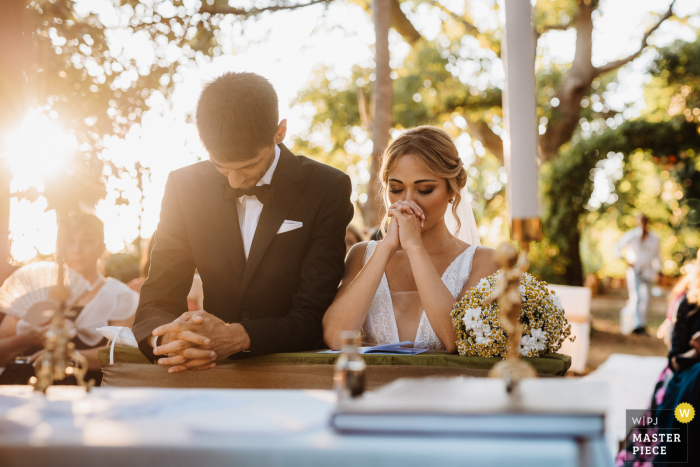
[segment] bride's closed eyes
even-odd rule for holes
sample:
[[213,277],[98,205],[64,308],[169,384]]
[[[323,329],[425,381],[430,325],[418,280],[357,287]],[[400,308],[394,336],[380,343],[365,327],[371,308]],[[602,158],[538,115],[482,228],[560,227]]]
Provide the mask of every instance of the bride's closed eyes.
[[[427,195],[433,192],[434,190],[434,188],[432,188],[428,190],[417,190],[418,193],[425,195]],[[399,194],[403,192],[403,189],[390,189],[389,192],[393,194]]]
[[[400,194],[403,190],[403,183],[399,180],[394,179],[390,179],[389,181],[398,184],[389,187],[389,192],[393,194]],[[428,185],[422,188],[424,189],[417,189],[418,194],[427,195],[433,192],[436,187]],[[435,183],[435,180],[429,179],[431,180],[416,180],[413,185],[419,185],[427,183]]]

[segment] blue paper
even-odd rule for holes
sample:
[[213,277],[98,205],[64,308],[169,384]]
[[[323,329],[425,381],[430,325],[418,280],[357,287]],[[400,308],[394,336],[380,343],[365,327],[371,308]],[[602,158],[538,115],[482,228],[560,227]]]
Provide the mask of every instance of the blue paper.
[[[397,343],[387,344],[369,347],[360,347],[357,351],[361,354],[395,355],[413,355],[427,352],[427,349],[417,349],[410,347],[405,347],[416,343],[412,341],[405,341]],[[333,354],[340,353],[341,351],[326,350],[318,353],[329,353]]]

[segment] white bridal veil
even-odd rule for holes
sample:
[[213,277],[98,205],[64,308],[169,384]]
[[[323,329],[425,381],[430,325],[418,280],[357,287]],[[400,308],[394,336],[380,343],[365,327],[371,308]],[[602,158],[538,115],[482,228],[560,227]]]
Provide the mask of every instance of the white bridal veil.
[[[471,197],[466,186],[460,191],[461,201],[457,207],[456,218],[452,211],[453,204],[448,205],[447,211],[445,215],[445,222],[450,232],[459,239],[471,245],[481,245],[479,234],[477,226],[471,205]],[[461,228],[458,229],[457,218],[461,223]]]

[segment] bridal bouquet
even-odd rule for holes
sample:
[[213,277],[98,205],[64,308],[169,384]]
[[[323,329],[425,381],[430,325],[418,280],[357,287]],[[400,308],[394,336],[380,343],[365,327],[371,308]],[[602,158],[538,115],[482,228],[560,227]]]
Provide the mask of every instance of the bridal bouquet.
[[[485,303],[485,299],[489,297],[497,284],[499,272],[481,280],[477,286],[468,290],[463,298],[455,304],[451,314],[454,329],[458,337],[456,342],[460,355],[491,357],[507,355],[507,335],[499,323],[499,302]],[[521,353],[523,357],[535,357],[559,350],[565,338],[571,336],[571,327],[564,315],[564,310],[558,297],[547,286],[545,282],[539,281],[529,274],[524,272],[519,289],[522,299],[522,308],[520,319],[522,328]]]

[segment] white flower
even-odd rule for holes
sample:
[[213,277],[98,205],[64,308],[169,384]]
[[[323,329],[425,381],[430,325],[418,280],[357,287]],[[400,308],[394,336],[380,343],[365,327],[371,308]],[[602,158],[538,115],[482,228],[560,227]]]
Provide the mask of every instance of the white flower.
[[521,355],[524,356],[529,356],[533,349],[533,344],[532,339],[529,335],[524,335],[521,339]]
[[480,316],[483,310],[479,307],[475,308],[466,309],[464,313],[463,321],[467,330],[473,330],[480,326],[482,322],[481,323]]
[[490,345],[491,343],[491,339],[486,337],[478,337],[476,341],[477,344],[480,345]]
[[477,288],[483,292],[487,290],[490,286],[490,285],[487,279],[486,278],[482,278],[479,283],[478,282]]
[[537,349],[537,351],[541,351],[545,350],[547,342],[547,333],[540,329],[534,328],[531,331],[531,340],[530,338],[531,345]]
[[525,284],[524,284],[521,282],[519,286],[519,291],[522,297],[523,295],[523,298],[526,294],[526,291]]
[[[476,329],[475,328],[474,333],[475,341],[477,345],[487,345],[491,344],[491,340],[488,336],[484,335],[483,328],[484,327],[480,327]],[[489,325],[484,325],[487,326]]]
[[492,332],[490,325],[486,323],[482,323],[481,326],[481,332],[484,336],[488,337],[491,336]]

